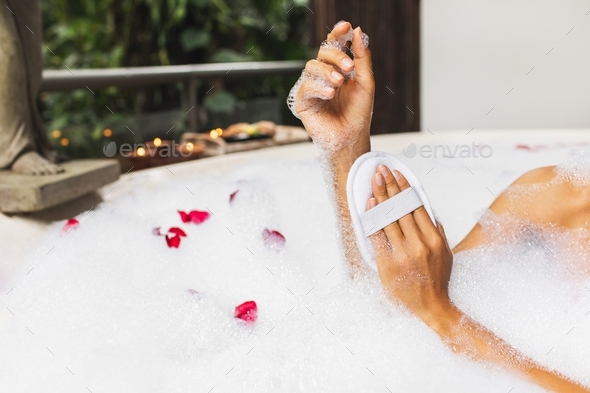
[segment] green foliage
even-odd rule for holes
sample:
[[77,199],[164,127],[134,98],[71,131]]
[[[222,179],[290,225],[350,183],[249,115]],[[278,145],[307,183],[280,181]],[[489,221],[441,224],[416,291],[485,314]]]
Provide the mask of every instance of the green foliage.
[[[97,68],[246,61],[287,60],[304,59],[306,54],[306,17],[309,13],[306,0],[42,0],[45,45],[42,49],[45,68],[60,69]],[[49,131],[61,130],[60,138],[51,138],[58,148],[73,156],[86,157],[100,156],[103,146],[114,139],[123,142],[142,142],[141,130],[137,130],[133,119],[140,113],[181,107],[180,96],[185,83],[171,85],[130,89],[126,88],[88,89],[54,93],[43,93],[41,97],[42,114]],[[217,85],[215,93],[205,96],[211,85],[206,81],[198,84],[200,101],[211,111],[225,113],[233,111],[237,100],[263,96],[278,96],[284,99],[295,77],[269,77],[261,79],[245,78],[239,81],[225,81],[222,87]],[[60,146],[59,141],[66,136],[70,143],[67,147]],[[181,132],[184,124],[176,124],[174,132]],[[104,137],[104,129],[112,129],[112,136]]]
[[196,49],[206,47],[211,40],[211,34],[206,31],[199,31],[192,28],[188,28],[183,31],[180,36],[181,43],[183,48],[185,52],[189,52]]
[[236,105],[236,101],[235,97],[231,94],[224,90],[219,90],[210,94],[205,98],[204,103],[205,107],[206,107],[214,112],[221,113],[226,113],[230,114],[233,113]]

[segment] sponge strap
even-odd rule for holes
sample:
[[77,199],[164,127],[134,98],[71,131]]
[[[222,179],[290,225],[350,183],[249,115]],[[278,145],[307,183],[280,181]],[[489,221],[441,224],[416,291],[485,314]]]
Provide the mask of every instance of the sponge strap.
[[415,210],[424,205],[417,191],[413,186],[403,191],[361,214],[360,219],[364,235],[368,237],[403,217],[411,213]]

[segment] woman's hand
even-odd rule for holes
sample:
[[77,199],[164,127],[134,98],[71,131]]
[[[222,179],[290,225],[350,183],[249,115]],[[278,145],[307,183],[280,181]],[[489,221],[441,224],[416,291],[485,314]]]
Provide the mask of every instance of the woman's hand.
[[[376,253],[378,272],[382,283],[390,295],[420,317],[426,323],[435,329],[444,322],[448,312],[453,306],[448,295],[448,287],[452,266],[453,256],[440,223],[435,227],[426,211],[423,206],[405,216],[370,237]],[[380,165],[372,179],[372,187],[373,197],[368,201],[367,208],[371,208],[410,187],[408,181],[397,171],[391,172],[386,166]]]
[[[450,301],[448,294],[448,284],[451,272],[453,256],[440,223],[435,227],[425,209],[421,207],[375,234],[371,238],[377,257],[377,266],[381,282],[390,295],[420,317],[426,324],[439,334],[441,338],[453,351],[467,355],[475,359],[490,361],[517,370],[525,377],[545,388],[557,392],[578,393],[589,393],[590,390],[579,383],[543,366],[528,358],[486,328],[467,316]],[[379,166],[372,180],[372,196],[367,203],[367,210],[408,188],[408,181],[397,171],[391,172],[386,166]]]
[[[319,147],[333,151],[341,150],[344,146],[350,146],[358,142],[364,145],[368,143],[373,106],[374,92],[374,80],[370,52],[364,43],[362,30],[358,27],[353,31],[351,48],[354,55],[354,60],[345,52],[338,48],[339,44],[343,45],[344,38],[353,26],[347,22],[339,22],[327,37],[326,44],[321,46],[317,58],[308,62],[302,75],[304,79],[295,96],[294,108],[312,139]],[[356,75],[352,78],[349,74],[354,71]]]

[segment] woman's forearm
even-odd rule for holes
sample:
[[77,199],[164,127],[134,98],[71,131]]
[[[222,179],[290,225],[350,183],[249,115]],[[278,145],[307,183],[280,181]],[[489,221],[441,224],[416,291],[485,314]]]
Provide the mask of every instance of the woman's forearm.
[[354,275],[362,265],[362,259],[359,252],[351,220],[347,197],[347,181],[349,172],[356,159],[365,153],[370,151],[370,141],[368,137],[350,146],[344,148],[331,154],[322,154],[323,164],[327,166],[328,174],[326,180],[331,191],[331,197],[333,198],[336,210],[338,229],[344,255],[347,261],[352,274]]
[[590,390],[543,366],[526,357],[492,332],[467,316],[452,304],[444,311],[444,316],[434,315],[430,318],[422,318],[426,323],[438,333],[443,341],[448,344],[454,352],[466,355],[474,359],[493,362],[510,368],[524,375],[537,384],[547,389],[557,392],[583,392],[588,393]]

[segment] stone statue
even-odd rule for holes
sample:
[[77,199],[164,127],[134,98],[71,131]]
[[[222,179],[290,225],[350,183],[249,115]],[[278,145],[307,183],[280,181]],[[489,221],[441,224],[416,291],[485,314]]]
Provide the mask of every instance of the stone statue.
[[36,102],[42,79],[42,60],[41,56],[42,34],[40,6],[39,0],[0,0],[0,169],[10,169],[18,174],[43,175],[63,172],[63,168],[55,164],[56,154],[50,147],[46,132],[40,118]]

